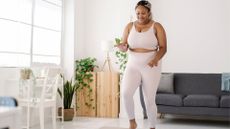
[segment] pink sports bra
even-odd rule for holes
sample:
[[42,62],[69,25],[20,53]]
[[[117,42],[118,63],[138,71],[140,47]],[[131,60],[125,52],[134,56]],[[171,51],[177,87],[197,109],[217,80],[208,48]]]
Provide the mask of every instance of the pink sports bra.
[[156,49],[158,46],[158,41],[155,35],[155,29],[153,29],[154,27],[154,25],[155,21],[153,24],[147,31],[143,32],[138,32],[135,27],[134,22],[133,25],[131,29],[127,40],[128,40],[129,47],[132,48],[137,48],[152,49]]

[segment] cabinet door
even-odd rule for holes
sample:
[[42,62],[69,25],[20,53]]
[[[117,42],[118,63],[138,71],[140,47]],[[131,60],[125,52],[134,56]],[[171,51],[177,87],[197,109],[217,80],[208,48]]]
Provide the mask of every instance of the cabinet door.
[[113,72],[97,72],[97,117],[118,117],[119,111],[119,73]]

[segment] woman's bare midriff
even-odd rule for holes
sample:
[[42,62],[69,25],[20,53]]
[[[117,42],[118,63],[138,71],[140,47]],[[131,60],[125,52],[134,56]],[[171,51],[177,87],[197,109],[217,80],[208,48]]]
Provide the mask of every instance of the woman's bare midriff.
[[130,51],[140,53],[146,53],[150,52],[157,51],[157,49],[153,49],[139,48],[129,48]]

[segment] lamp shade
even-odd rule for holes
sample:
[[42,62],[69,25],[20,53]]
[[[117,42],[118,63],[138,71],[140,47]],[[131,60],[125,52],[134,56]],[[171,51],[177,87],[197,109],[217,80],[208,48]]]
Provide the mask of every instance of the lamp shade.
[[114,42],[111,40],[104,40],[102,41],[101,42],[101,48],[102,50],[107,52],[112,51],[114,46]]

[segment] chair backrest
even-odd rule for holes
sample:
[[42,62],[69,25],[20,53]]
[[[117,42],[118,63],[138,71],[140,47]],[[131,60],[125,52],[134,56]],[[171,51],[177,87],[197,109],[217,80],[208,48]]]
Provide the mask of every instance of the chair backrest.
[[63,84],[62,79],[60,75],[61,71],[60,73],[61,70],[56,68],[48,68],[45,72],[42,83],[41,100],[47,99],[47,98],[49,99],[56,100],[58,86]]
[[41,68],[32,68],[33,74],[34,76],[27,80],[21,80],[21,84],[23,88],[22,92],[23,92],[22,98],[25,99],[34,100],[39,99],[42,101],[47,98],[48,99],[56,100],[58,86],[62,85],[63,84],[62,81],[60,74],[61,74],[61,68],[59,67],[49,68],[51,67],[45,67]]
[[13,107],[17,107],[18,105],[17,100],[13,97],[9,97],[3,96],[1,97],[0,98],[0,106]]

